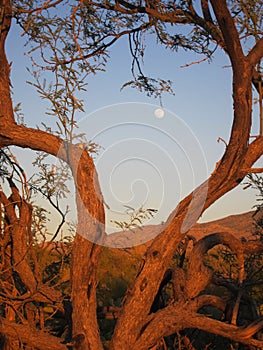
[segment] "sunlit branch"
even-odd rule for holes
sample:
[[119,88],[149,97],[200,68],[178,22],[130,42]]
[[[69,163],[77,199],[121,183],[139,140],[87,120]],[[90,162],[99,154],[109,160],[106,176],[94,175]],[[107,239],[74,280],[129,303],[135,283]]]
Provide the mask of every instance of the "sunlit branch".
[[43,6],[32,9],[28,9],[28,10],[21,8],[12,7],[12,11],[16,14],[17,13],[22,13],[31,14],[37,12],[37,14],[39,14],[44,10],[54,7],[63,2],[65,0],[59,0],[52,2],[52,0],[49,0],[44,2]]
[[[228,53],[232,63],[234,69],[238,68],[237,61],[244,57],[243,50],[240,42],[238,33],[234,23],[234,21],[230,13],[225,0],[219,2],[215,0],[211,0],[212,7],[219,23],[226,47]],[[231,35],[228,34],[231,33]]]
[[263,38],[261,38],[255,45],[251,50],[247,56],[247,59],[248,57],[250,63],[253,67],[259,62],[263,55]]
[[246,168],[242,170],[245,172],[248,173],[261,173],[263,172],[263,168]]

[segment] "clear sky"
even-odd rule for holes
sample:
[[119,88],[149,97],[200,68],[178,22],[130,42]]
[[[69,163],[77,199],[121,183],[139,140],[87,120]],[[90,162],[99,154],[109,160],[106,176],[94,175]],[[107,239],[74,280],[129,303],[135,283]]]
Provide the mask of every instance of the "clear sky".
[[[129,88],[120,91],[121,85],[131,79],[130,70],[131,61],[126,40],[122,40],[114,45],[111,50],[111,57],[107,65],[107,72],[88,77],[88,91],[82,96],[85,100],[86,112],[79,116],[79,131],[87,133],[87,138],[101,144],[102,148],[96,162],[102,189],[106,202],[110,208],[107,212],[108,220],[121,218],[126,204],[137,209],[140,205],[160,210],[154,222],[163,221],[182,198],[207,177],[213,170],[224,151],[224,143],[217,141],[219,137],[228,142],[232,118],[231,74],[228,59],[218,50],[212,63],[194,64],[186,68],[180,67],[201,58],[181,51],[172,53],[159,46],[151,39],[146,50],[144,70],[146,75],[172,80],[174,84],[175,96],[163,95],[163,113],[155,110],[160,108],[159,102]],[[31,77],[25,68],[31,63],[24,55],[23,39],[19,35],[18,31],[14,28],[9,36],[7,47],[8,58],[12,61],[12,82],[15,102],[22,102],[22,108],[25,115],[25,123],[30,126],[40,125],[43,120],[47,124],[55,122],[45,115],[46,105],[37,95],[32,87],[25,83]],[[208,221],[225,216],[250,210],[255,203],[255,193],[251,190],[244,191],[241,185],[209,208],[203,216],[201,221]],[[257,114],[255,112],[253,129],[257,134]],[[28,165],[32,157],[22,159]]]

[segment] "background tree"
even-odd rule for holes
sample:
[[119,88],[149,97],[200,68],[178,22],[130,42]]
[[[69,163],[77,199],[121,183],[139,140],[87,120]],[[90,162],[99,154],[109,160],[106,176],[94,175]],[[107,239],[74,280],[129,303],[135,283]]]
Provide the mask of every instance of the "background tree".
[[[78,224],[73,246],[72,261],[71,290],[73,330],[72,346],[78,349],[102,349],[96,313],[97,264],[102,250],[101,246],[106,238],[103,230],[104,218],[104,208],[93,160],[84,141],[81,146],[77,141],[81,135],[75,133],[75,112],[83,107],[76,94],[84,88],[83,80],[87,75],[103,68],[108,56],[108,48],[122,36],[128,36],[131,54],[133,79],[129,84],[158,97],[162,91],[170,91],[170,83],[145,76],[141,67],[140,59],[143,55],[142,38],[149,31],[153,32],[161,43],[173,50],[181,48],[199,53],[210,59],[217,46],[229,57],[233,74],[233,121],[230,135],[224,155],[212,175],[189,195],[181,201],[169,217],[162,232],[154,239],[144,255],[141,266],[133,284],[128,290],[124,299],[109,349],[149,349],[165,336],[190,328],[195,328],[212,332],[239,342],[261,347],[263,343],[252,337],[260,327],[261,323],[244,328],[213,319],[198,312],[199,308],[209,304],[219,305],[218,299],[200,295],[208,283],[210,274],[200,258],[211,246],[221,243],[231,246],[239,257],[242,272],[243,255],[251,251],[263,249],[261,244],[254,245],[231,241],[229,236],[218,234],[200,242],[193,251],[186,272],[177,268],[173,273],[174,289],[178,295],[177,300],[157,311],[151,311],[154,301],[174,253],[187,232],[209,206],[240,183],[246,174],[261,171],[251,167],[262,155],[263,137],[261,132],[252,142],[250,137],[252,118],[252,84],[261,92],[260,61],[263,54],[262,23],[262,5],[260,1],[234,1],[230,2],[213,0],[196,2],[188,1],[80,1],[73,4],[64,0],[42,2],[34,1],[16,1],[0,0],[1,9],[0,66],[0,147],[15,146],[42,151],[59,158],[70,166],[75,183],[78,218]],[[5,43],[13,17],[22,28],[28,38],[33,66],[34,85],[42,96],[52,103],[50,113],[58,118],[57,129],[52,132],[49,127],[42,130],[18,124],[15,120],[10,88],[10,66],[5,55]],[[17,323],[16,332],[2,320],[1,327],[2,333],[9,329],[9,336],[23,339],[27,325]],[[42,288],[29,270],[23,282],[28,285],[31,294],[38,294]],[[30,347],[47,348],[38,342],[41,329],[26,341]],[[52,340],[53,348],[61,349],[66,347]],[[240,272],[239,285],[243,283],[244,275]],[[179,295],[182,288],[186,289],[184,295]],[[91,240],[85,239],[87,231]]]

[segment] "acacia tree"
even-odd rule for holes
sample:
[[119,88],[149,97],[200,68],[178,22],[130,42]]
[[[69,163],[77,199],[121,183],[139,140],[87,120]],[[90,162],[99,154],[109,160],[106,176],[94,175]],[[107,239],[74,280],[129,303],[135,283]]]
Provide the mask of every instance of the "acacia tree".
[[[77,349],[102,349],[96,313],[97,264],[105,238],[104,227],[104,208],[93,160],[87,147],[76,142],[74,112],[83,107],[76,97],[76,92],[82,89],[83,75],[95,72],[104,65],[108,54],[107,49],[122,36],[128,35],[133,59],[132,70],[134,79],[129,84],[156,96],[163,90],[169,90],[169,84],[144,76],[140,62],[142,35],[149,30],[154,32],[161,43],[174,50],[180,47],[211,57],[215,47],[219,47],[230,59],[233,83],[233,121],[230,137],[223,156],[212,175],[189,195],[181,201],[169,217],[162,232],[154,239],[144,255],[143,262],[134,282],[125,295],[111,342],[110,349],[147,349],[152,347],[163,337],[180,331],[186,328],[196,328],[227,337],[235,341],[263,347],[261,342],[252,337],[260,327],[258,323],[250,328],[241,328],[234,324],[223,323],[198,313],[200,307],[207,304],[221,305],[218,299],[199,295],[209,281],[206,267],[195,261],[200,259],[200,253],[221,242],[231,246],[241,259],[246,252],[263,249],[261,245],[231,244],[226,236],[219,235],[199,245],[186,274],[181,270],[175,269],[172,280],[177,298],[173,303],[156,312],[152,312],[152,306],[173,255],[178,246],[189,230],[207,208],[226,193],[236,187],[248,173],[258,172],[263,169],[253,169],[253,165],[262,155],[263,137],[261,132],[253,141],[250,137],[252,118],[252,84],[261,92],[261,77],[257,69],[263,54],[262,23],[262,3],[256,2],[203,0],[199,2],[185,1],[81,1],[73,3],[64,0],[41,2],[0,0],[1,10],[0,64],[0,147],[16,146],[45,152],[63,160],[70,166],[76,188],[76,199],[78,215],[78,224],[73,246],[72,273],[71,277],[72,293],[73,346]],[[34,84],[40,93],[51,102],[51,113],[58,117],[58,130],[52,133],[49,129],[31,128],[16,122],[11,98],[10,67],[5,51],[5,43],[14,17],[28,37],[33,65],[50,77],[54,74],[53,85],[46,84],[37,70],[33,70]],[[39,336],[26,337],[25,324],[19,324],[14,331],[12,325],[2,320],[0,329],[8,336],[17,338],[32,347],[45,348],[43,344],[38,343]],[[62,349],[67,347],[51,339],[53,348]],[[30,293],[38,293],[38,284],[30,285]],[[190,31],[188,35],[180,30],[181,26]],[[185,291],[183,296],[178,295],[184,285]],[[241,285],[244,277],[241,272],[239,282]],[[171,28],[178,29],[175,35]],[[196,279],[196,272],[201,279]],[[86,231],[90,239],[86,239]]]

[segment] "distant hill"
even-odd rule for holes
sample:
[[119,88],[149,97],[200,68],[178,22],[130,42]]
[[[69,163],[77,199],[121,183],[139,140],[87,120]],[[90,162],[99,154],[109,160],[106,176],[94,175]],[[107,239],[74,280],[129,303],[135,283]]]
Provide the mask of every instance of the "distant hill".
[[[118,306],[127,288],[133,281],[140,265],[142,257],[147,247],[151,244],[151,240],[164,229],[165,225],[148,225],[133,231],[120,231],[108,236],[108,246],[118,246],[126,249],[114,249],[105,247],[102,252],[101,258],[99,262],[98,277],[99,282],[98,293],[98,306]],[[209,234],[219,232],[230,232],[240,239],[244,237],[249,240],[253,232],[254,228],[254,221],[253,217],[254,211],[242,214],[229,216],[225,218],[209,222],[196,224],[188,233],[197,240]],[[48,262],[56,261],[56,256],[60,251],[69,252],[72,246],[71,243],[46,242],[40,245],[40,249],[45,249],[48,258]],[[70,268],[68,264],[63,273],[63,280],[69,282]],[[192,241],[187,248],[191,251],[192,245]],[[140,244],[139,240],[144,240],[145,244]],[[63,285],[67,288],[67,283]],[[126,248],[130,245],[130,249]]]
[[[189,235],[193,236],[198,240],[203,237],[209,234],[219,232],[230,232],[240,239],[243,237],[247,239],[251,238],[254,228],[254,222],[255,222],[253,217],[254,211],[249,212],[230,216],[224,218],[204,223],[198,223],[189,231]],[[108,237],[107,245],[115,247],[131,247],[135,245],[144,245],[149,246],[151,239],[155,238],[165,227],[164,225],[147,225],[137,229],[135,229],[132,231],[124,231],[116,232]]]
[[[192,236],[197,240],[198,240],[207,235],[218,232],[230,232],[240,239],[243,237],[247,239],[250,239],[253,233],[255,227],[254,225],[255,221],[253,215],[255,214],[254,210],[249,212],[235,215],[231,215],[227,217],[209,222],[195,224],[188,234]],[[163,223],[159,225],[147,225],[136,229],[116,232],[107,236],[107,241],[105,242],[105,246],[116,248],[129,248],[137,246],[137,252],[144,252],[146,248],[156,236],[164,230],[165,226]],[[50,249],[57,248],[61,245],[66,249],[65,243],[58,242],[54,243],[46,242],[40,245],[41,247],[46,249],[49,251]]]
[[231,215],[221,219],[216,220],[209,222],[197,224],[190,230],[189,234],[193,235],[198,240],[204,236],[212,233],[221,232],[230,232],[240,239],[243,237],[247,239],[251,238],[254,228],[255,221],[253,216],[255,212],[251,211],[249,212],[235,215]]

